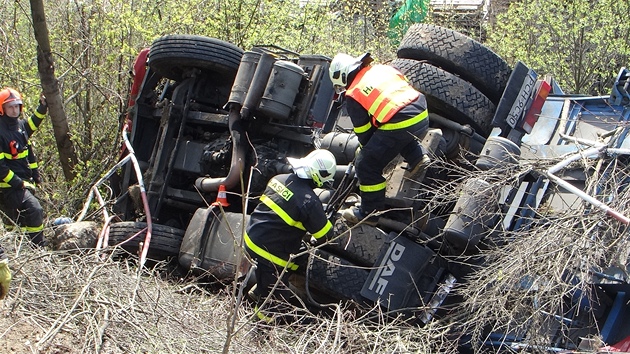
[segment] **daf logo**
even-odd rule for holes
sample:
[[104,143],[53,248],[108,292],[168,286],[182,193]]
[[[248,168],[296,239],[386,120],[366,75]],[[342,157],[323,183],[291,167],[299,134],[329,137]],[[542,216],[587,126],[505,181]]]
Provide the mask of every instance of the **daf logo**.
[[370,284],[368,289],[382,295],[388,284],[387,278],[393,274],[396,268],[394,263],[400,260],[405,250],[404,246],[398,243],[392,242],[385,255],[385,256],[379,265],[375,276]]

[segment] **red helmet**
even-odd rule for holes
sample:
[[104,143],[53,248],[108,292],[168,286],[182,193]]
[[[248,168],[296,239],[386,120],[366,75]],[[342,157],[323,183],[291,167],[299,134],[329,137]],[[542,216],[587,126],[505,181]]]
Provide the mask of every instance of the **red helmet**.
[[12,102],[16,104],[22,105],[23,104],[21,96],[19,92],[18,91],[11,88],[5,88],[1,90],[0,91],[0,115],[4,115],[4,112],[3,105]]

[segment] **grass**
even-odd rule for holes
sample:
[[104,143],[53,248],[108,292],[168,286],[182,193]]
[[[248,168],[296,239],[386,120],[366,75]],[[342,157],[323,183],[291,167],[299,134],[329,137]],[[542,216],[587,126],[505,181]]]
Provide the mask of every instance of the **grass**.
[[[414,352],[431,353],[456,352],[459,338],[466,335],[475,351],[481,351],[480,343],[494,338],[489,333],[500,332],[522,337],[521,344],[530,352],[546,351],[542,346],[576,347],[582,338],[598,338],[603,318],[597,309],[609,300],[592,283],[605,281],[598,274],[618,270],[616,276],[627,282],[627,267],[630,244],[626,227],[588,205],[577,203],[573,208],[563,211],[553,210],[548,202],[539,208],[528,227],[516,232],[507,232],[498,223],[493,232],[494,245],[485,245],[473,259],[462,256],[453,259],[453,266],[471,266],[473,270],[466,278],[458,280],[456,292],[460,301],[437,319],[424,326],[410,324],[406,318],[383,313],[378,306],[358,313],[353,305],[335,304],[308,324],[272,325],[252,321],[254,314],[251,304],[244,302],[237,307],[232,285],[221,286],[190,277],[161,262],[140,270],[135,259],[115,258],[110,250],[99,253],[92,249],[56,251],[33,248],[21,233],[4,231],[0,240],[9,255],[14,278],[8,298],[0,303],[0,348],[7,353],[244,353],[259,352],[282,353],[399,353]],[[625,165],[616,159],[603,159],[575,166],[589,171],[588,191],[608,201],[610,206],[626,215],[630,214],[628,189],[620,188],[628,177]],[[434,196],[425,196],[435,205],[454,202],[457,191],[455,183],[437,188]],[[542,170],[550,164],[538,161],[538,165],[522,166],[524,170]],[[507,183],[516,183],[518,172],[502,178]],[[591,302],[591,308],[577,306],[582,300]],[[565,321],[550,320],[562,317]]]

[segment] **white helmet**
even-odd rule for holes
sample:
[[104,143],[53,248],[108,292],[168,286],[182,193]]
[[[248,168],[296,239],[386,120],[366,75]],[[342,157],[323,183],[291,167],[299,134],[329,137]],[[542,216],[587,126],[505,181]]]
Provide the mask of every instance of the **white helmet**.
[[348,75],[358,68],[361,64],[360,60],[351,56],[347,54],[340,53],[335,56],[330,64],[329,73],[332,82],[336,92],[340,94],[340,93],[344,92],[348,83]]
[[292,158],[287,158],[297,176],[304,179],[312,179],[317,187],[322,187],[324,184],[333,180],[336,170],[336,160],[334,156],[330,151],[323,149],[317,149],[308,154],[306,157],[300,159]]

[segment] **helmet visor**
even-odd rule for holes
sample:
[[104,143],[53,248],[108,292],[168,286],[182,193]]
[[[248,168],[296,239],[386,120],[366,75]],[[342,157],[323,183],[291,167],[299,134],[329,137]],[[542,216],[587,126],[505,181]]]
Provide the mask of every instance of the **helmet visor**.
[[310,179],[311,177],[309,171],[309,169],[305,160],[306,159],[299,158],[295,158],[287,157],[287,159],[292,168],[292,169],[297,176],[304,179]]
[[20,105],[24,104],[23,103],[21,99],[15,99],[5,103],[3,104],[8,107],[12,107]]

